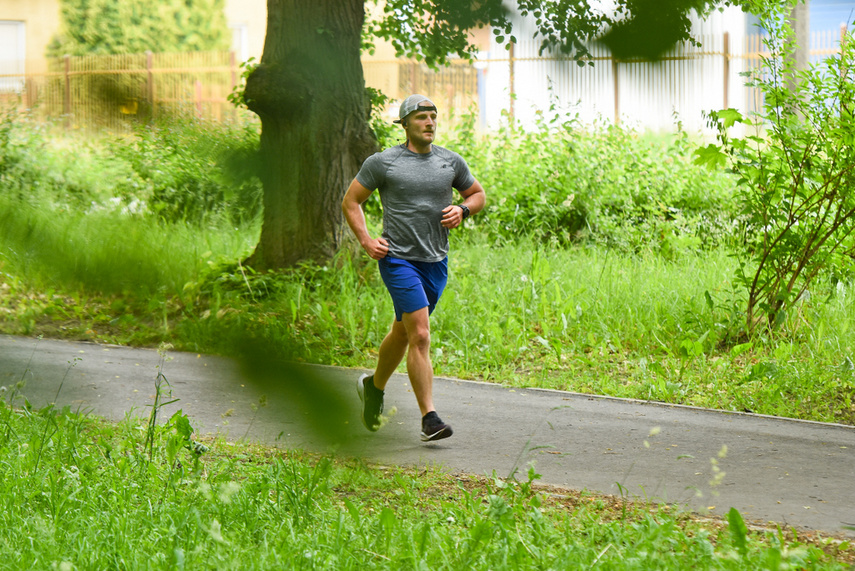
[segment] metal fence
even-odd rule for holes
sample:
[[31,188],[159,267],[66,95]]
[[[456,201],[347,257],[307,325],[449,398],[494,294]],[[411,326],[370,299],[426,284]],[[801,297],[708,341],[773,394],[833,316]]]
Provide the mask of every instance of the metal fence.
[[227,98],[237,84],[240,71],[233,52],[195,52],[178,54],[140,54],[67,57],[49,60],[47,73],[0,77],[5,80],[0,96],[5,102],[31,110],[36,116],[46,119],[62,119],[69,127],[92,130],[124,130],[136,120],[153,118],[176,113],[221,120],[235,112]]
[[[727,33],[700,36],[700,46],[685,43],[677,46],[657,62],[614,59],[602,46],[591,46],[591,66],[581,66],[566,57],[539,57],[539,44],[533,40],[526,40],[512,46],[507,58],[496,58],[481,62],[485,69],[482,91],[488,94],[479,101],[487,125],[495,125],[505,113],[525,124],[531,124],[557,106],[561,112],[574,114],[587,123],[605,120],[613,123],[628,122],[648,129],[671,130],[679,120],[685,129],[705,130],[704,112],[731,107],[747,112],[754,110],[762,101],[759,92],[745,86],[745,74],[759,68],[764,54],[763,38],[755,34],[733,38]],[[845,26],[837,30],[814,32],[811,38],[810,53],[812,62],[839,52],[846,30]]]
[[[494,126],[506,114],[528,124],[559,103],[585,121],[632,122],[650,129],[670,129],[678,118],[689,129],[703,128],[703,112],[732,106],[746,112],[758,108],[760,96],[745,86],[742,74],[758,67],[763,53],[760,36],[751,35],[732,42],[728,34],[702,37],[701,46],[686,44],[677,47],[659,62],[614,60],[603,48],[592,47],[593,66],[581,66],[567,58],[539,56],[535,41],[513,45],[503,58],[485,58],[473,64],[457,60],[444,69],[432,70],[420,62],[404,60],[362,61],[367,84],[400,101],[410,93],[421,92],[449,110],[479,112],[484,127]],[[51,60],[47,74],[0,75],[0,100],[33,110],[37,116],[63,120],[67,126],[83,129],[123,130],[135,121],[177,113],[223,121],[237,113],[227,98],[239,81],[240,70],[233,52],[203,52],[199,53],[68,57]],[[810,52],[814,59],[837,53],[846,30],[813,33]]]

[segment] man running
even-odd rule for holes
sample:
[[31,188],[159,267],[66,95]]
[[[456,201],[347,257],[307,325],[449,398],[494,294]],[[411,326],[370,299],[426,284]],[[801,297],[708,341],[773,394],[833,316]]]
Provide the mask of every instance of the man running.
[[[448,231],[460,226],[465,218],[482,210],[486,200],[484,189],[471,173],[465,161],[459,154],[434,144],[437,124],[437,107],[426,97],[414,93],[400,105],[398,121],[406,132],[406,142],[373,155],[366,160],[347,190],[342,205],[345,218],[360,244],[370,257],[378,261],[380,274],[393,300],[395,316],[391,329],[380,345],[377,365],[372,375],[362,375],[357,382],[357,391],[363,403],[362,419],[368,431],[379,429],[386,384],[406,354],[408,375],[422,415],[421,438],[424,442],[438,440],[452,436],[452,427],[441,420],[436,411],[432,395],[433,370],[430,358],[430,315],[435,308],[447,282]],[[383,211],[383,230],[381,237],[373,238],[368,233],[362,205],[374,190],[379,190]],[[459,192],[462,202],[453,205],[453,188]]]

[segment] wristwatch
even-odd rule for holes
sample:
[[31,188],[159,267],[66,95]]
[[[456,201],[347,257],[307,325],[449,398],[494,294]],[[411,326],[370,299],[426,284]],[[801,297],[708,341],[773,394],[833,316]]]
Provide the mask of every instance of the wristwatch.
[[462,204],[458,204],[462,211],[462,219],[464,220],[470,216],[470,210],[466,205]]

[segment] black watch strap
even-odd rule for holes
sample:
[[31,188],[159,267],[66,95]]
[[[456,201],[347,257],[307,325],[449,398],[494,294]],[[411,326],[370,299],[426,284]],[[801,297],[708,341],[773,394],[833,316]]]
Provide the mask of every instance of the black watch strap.
[[470,210],[467,206],[463,204],[462,204],[457,205],[461,208],[462,212],[462,219],[464,220],[470,216]]

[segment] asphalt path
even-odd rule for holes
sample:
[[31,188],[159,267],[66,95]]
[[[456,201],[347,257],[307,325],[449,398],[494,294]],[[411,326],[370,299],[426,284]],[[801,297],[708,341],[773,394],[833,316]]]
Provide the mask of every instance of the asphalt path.
[[[703,514],[724,515],[735,506],[749,523],[820,531],[830,535],[855,537],[855,471],[855,427],[538,389],[515,389],[492,384],[442,378],[434,380],[434,396],[440,416],[456,431],[451,438],[430,444],[419,441],[420,415],[405,375],[394,375],[386,391],[387,424],[376,433],[369,433],[359,422],[355,381],[362,370],[314,366],[282,369],[262,378],[251,366],[220,357],[170,351],[164,355],[152,350],[0,335],[0,384],[11,391],[20,384],[19,394],[37,408],[53,403],[115,420],[150,414],[158,373],[167,379],[174,402],[161,410],[160,419],[180,409],[189,416],[197,432],[291,448],[360,456],[380,465],[438,466],[448,471],[524,479],[532,465],[544,484],[676,504]],[[320,389],[296,394],[287,390],[289,378]]]

